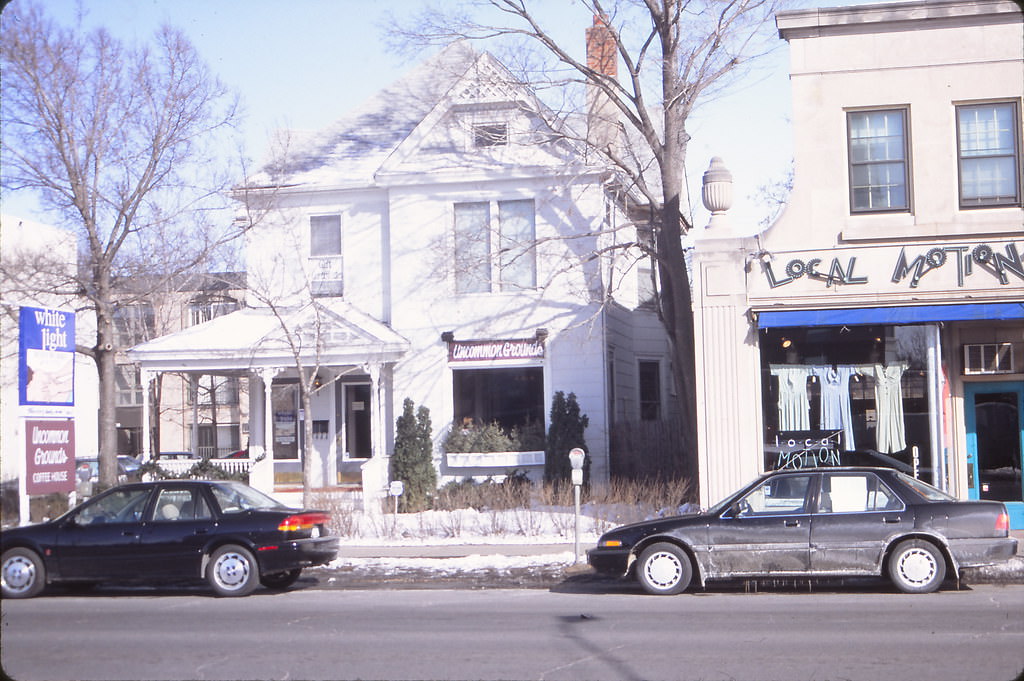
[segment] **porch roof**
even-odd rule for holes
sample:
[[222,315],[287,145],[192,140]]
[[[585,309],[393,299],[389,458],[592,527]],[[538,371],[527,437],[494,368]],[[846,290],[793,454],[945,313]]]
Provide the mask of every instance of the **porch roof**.
[[411,345],[406,339],[386,325],[340,300],[325,302],[315,300],[299,308],[275,309],[267,307],[245,308],[200,324],[140,344],[128,350],[128,357],[143,369],[153,371],[240,371],[264,368],[296,366],[296,351],[305,365],[334,366],[392,362],[400,358]]

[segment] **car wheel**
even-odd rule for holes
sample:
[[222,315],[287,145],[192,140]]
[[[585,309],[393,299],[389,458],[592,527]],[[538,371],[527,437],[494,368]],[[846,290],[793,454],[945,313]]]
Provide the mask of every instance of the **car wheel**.
[[649,593],[657,595],[671,595],[681,593],[689,586],[692,576],[692,567],[688,555],[676,545],[668,543],[657,543],[644,550],[641,554],[636,567],[637,577],[643,588]]
[[935,545],[927,541],[913,539],[898,544],[889,559],[888,566],[890,579],[898,589],[906,593],[929,593],[937,590],[945,578],[946,567],[943,555]]
[[302,571],[301,567],[296,569],[274,573],[261,575],[260,579],[260,583],[264,586],[271,589],[282,590],[287,588],[296,582]]
[[2,594],[4,598],[29,598],[38,595],[43,589],[45,585],[45,568],[39,556],[33,551],[23,548],[12,548],[2,554],[2,574],[0,578],[2,585]]
[[206,569],[206,579],[218,596],[244,596],[253,592],[259,583],[259,577],[258,566],[252,553],[242,547],[234,545],[227,545],[219,548],[212,553]]

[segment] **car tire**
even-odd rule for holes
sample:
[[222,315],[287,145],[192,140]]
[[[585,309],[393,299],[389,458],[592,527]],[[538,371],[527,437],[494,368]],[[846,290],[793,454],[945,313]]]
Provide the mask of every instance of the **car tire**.
[[260,578],[260,583],[267,588],[277,590],[282,590],[286,589],[296,582],[301,575],[302,569],[297,568],[292,570],[261,575]]
[[41,593],[46,583],[45,568],[40,558],[33,550],[17,547],[4,551],[0,565],[0,584],[3,597],[12,599],[21,598],[31,598]]
[[672,595],[682,593],[690,584],[692,577],[692,567],[689,557],[683,549],[671,543],[663,542],[651,545],[641,553],[636,566],[637,578],[644,590],[653,595]]
[[235,545],[225,545],[215,550],[211,555],[206,568],[206,577],[209,584],[218,596],[244,596],[252,593],[259,584],[259,572],[258,565],[252,553],[243,547]]
[[911,539],[902,542],[895,547],[888,561],[888,570],[890,579],[899,590],[908,593],[928,593],[936,591],[945,579],[946,567],[944,556],[934,544],[925,540]]

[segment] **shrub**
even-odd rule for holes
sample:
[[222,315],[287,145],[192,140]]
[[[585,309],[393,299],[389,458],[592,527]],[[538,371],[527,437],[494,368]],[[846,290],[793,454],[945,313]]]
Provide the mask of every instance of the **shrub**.
[[390,461],[390,479],[404,482],[403,494],[399,498],[399,511],[404,512],[418,512],[431,507],[437,484],[437,474],[434,465],[429,410],[422,405],[414,412],[414,402],[407,397],[403,404],[403,414],[396,419],[395,449]]
[[[569,450],[578,447],[587,452],[584,434],[585,430],[589,424],[589,418],[581,413],[575,394],[570,392],[567,397],[561,390],[554,394],[550,413],[549,426],[545,450],[545,482],[556,484],[567,483],[571,477],[571,466],[568,456]],[[584,461],[584,484],[588,483],[589,476],[590,458],[588,453]]]

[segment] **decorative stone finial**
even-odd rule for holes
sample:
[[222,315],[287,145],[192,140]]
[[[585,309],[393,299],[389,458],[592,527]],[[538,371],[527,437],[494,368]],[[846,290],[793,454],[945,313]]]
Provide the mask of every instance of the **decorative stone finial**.
[[702,200],[704,205],[712,214],[707,228],[725,226],[727,220],[725,214],[731,207],[733,202],[732,187],[732,176],[721,158],[716,156],[712,158],[708,169],[703,175]]

